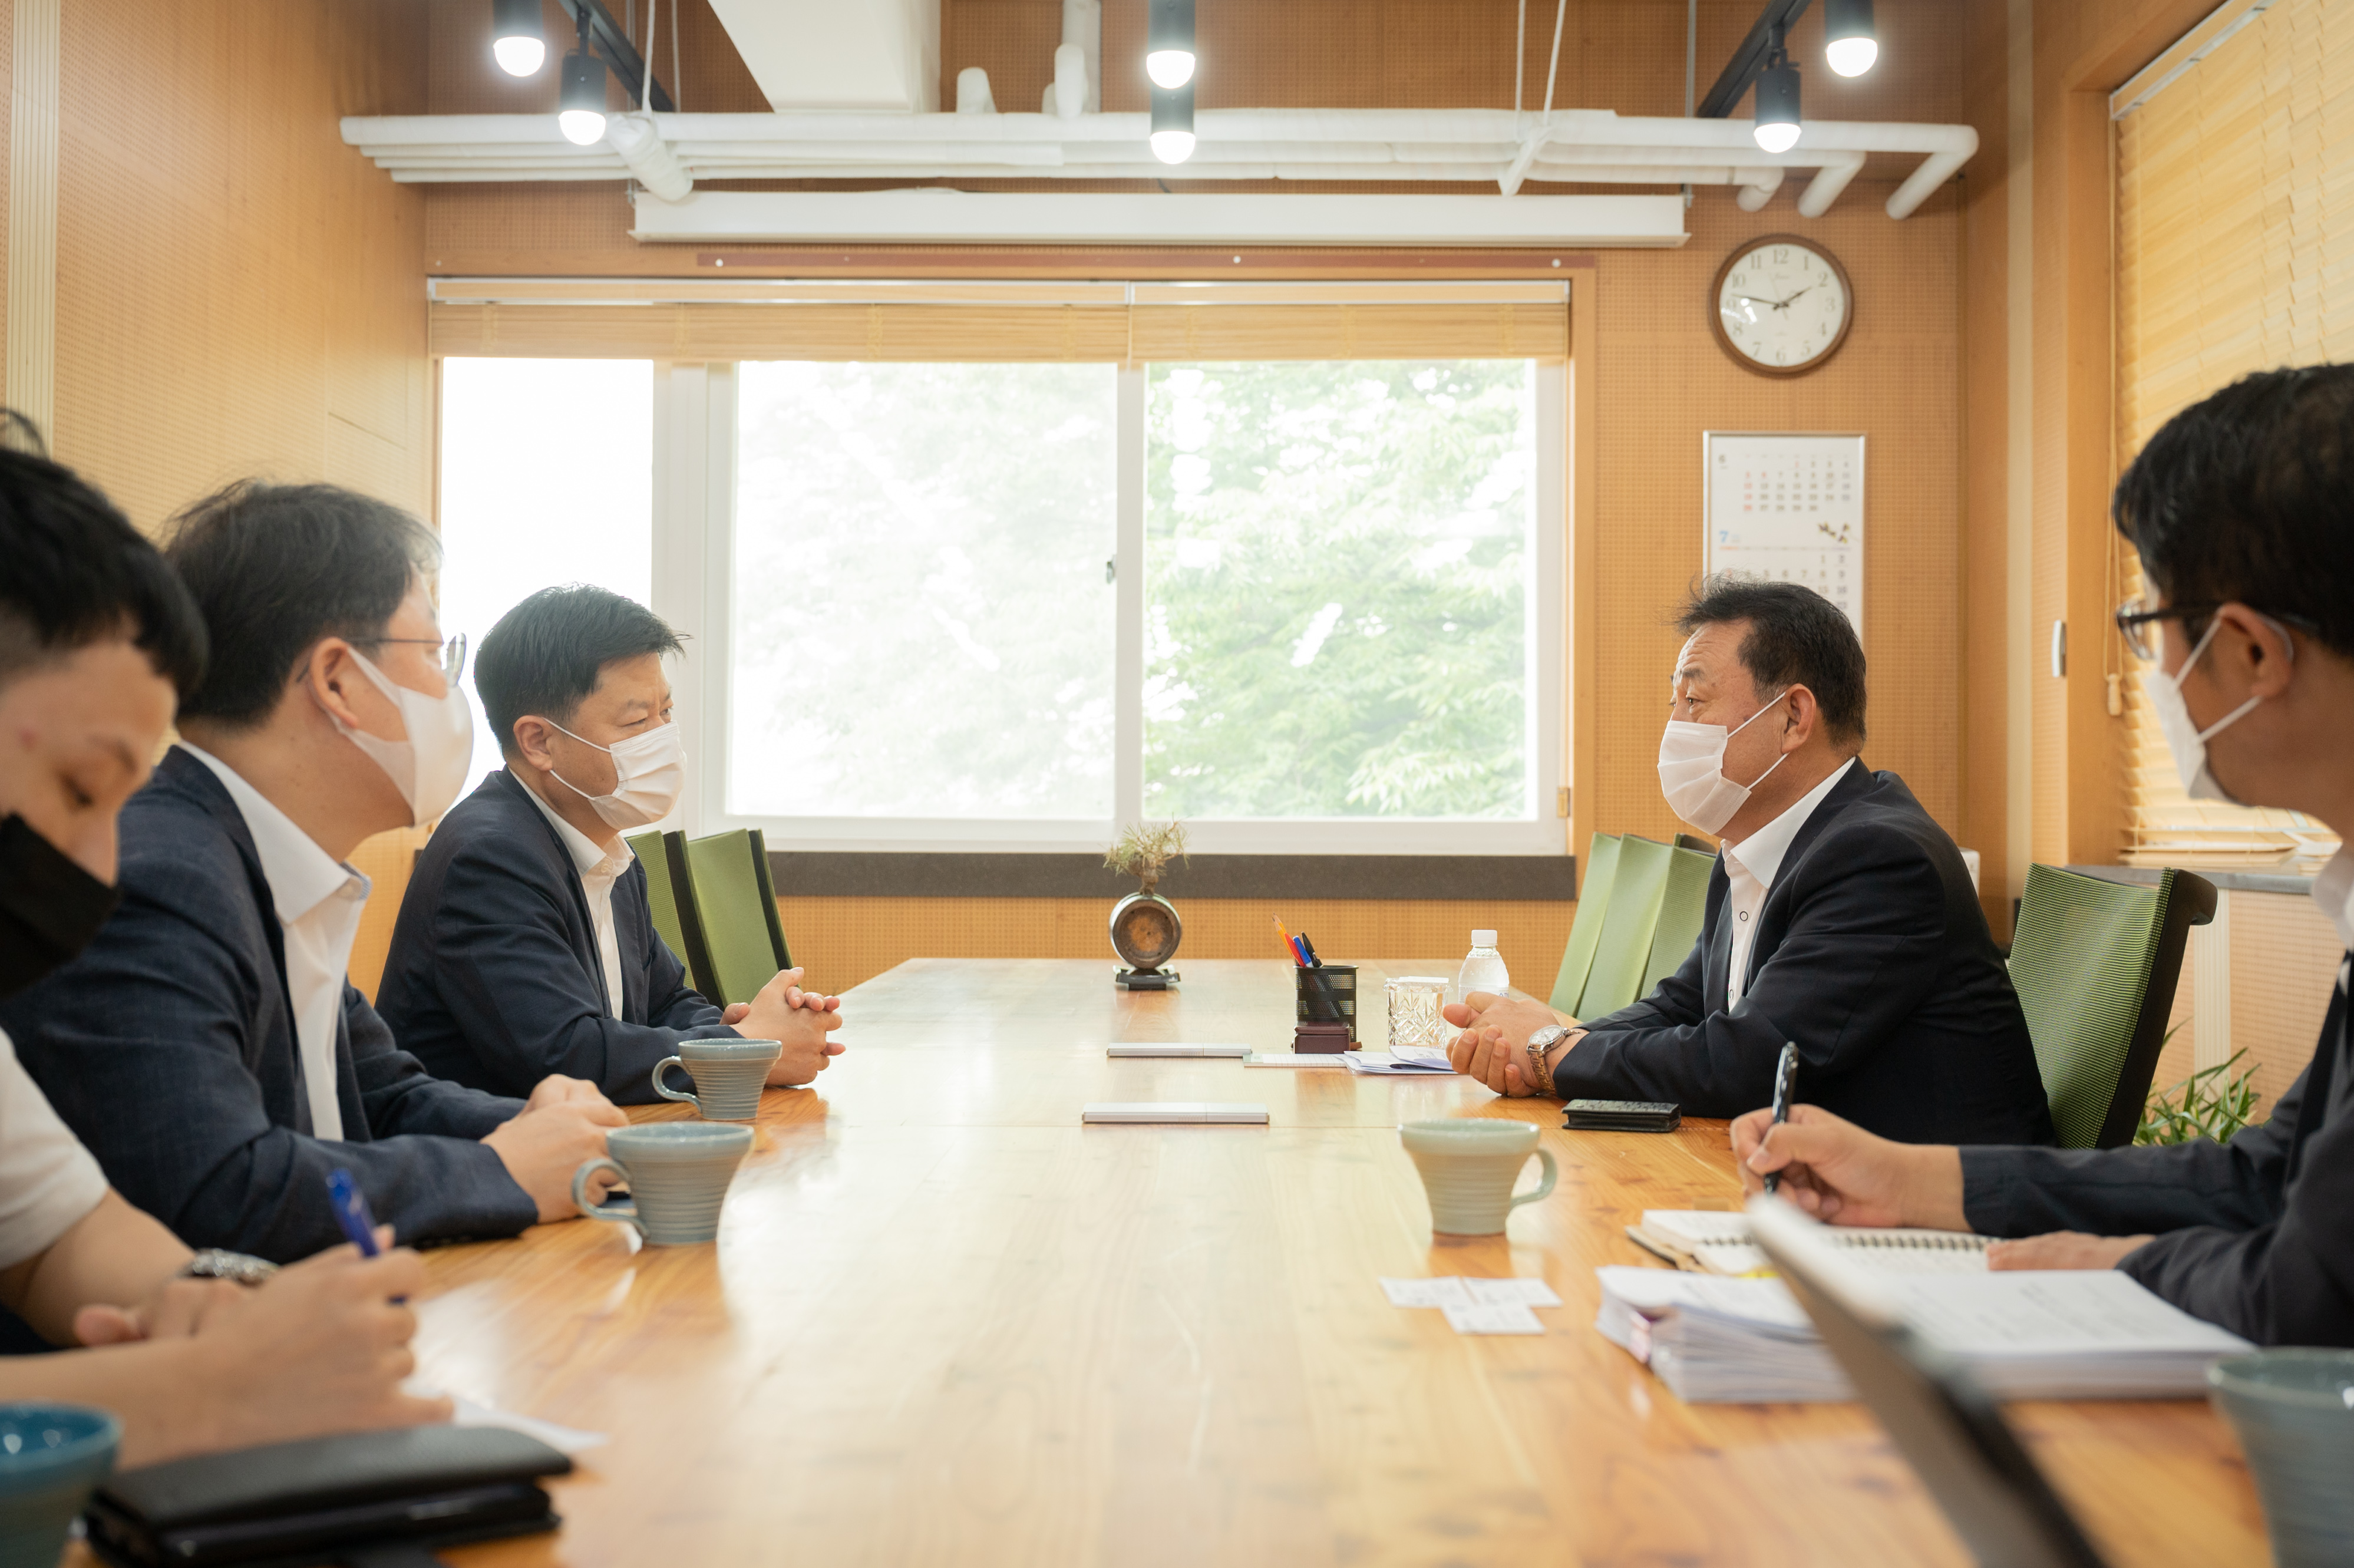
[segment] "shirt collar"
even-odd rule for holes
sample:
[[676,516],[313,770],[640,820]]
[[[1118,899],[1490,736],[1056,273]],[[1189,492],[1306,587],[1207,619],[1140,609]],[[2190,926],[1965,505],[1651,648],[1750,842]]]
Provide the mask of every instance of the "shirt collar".
[[603,871],[617,878],[635,858],[626,840],[617,835],[609,869],[607,851],[565,820],[526,782],[509,769],[509,775],[557,832],[574,863],[578,874],[584,878]]
[[1724,855],[1736,862],[1760,885],[1770,887],[1795,837],[1834,787],[1859,761],[1852,758],[1781,814],[1736,845],[1723,845]]
[[178,747],[210,769],[228,791],[243,818],[252,839],[281,922],[291,925],[301,920],[331,896],[355,887],[363,899],[371,886],[366,876],[333,858],[291,818],[225,762],[183,739]]
[[2317,874],[2311,895],[2338,930],[2342,941],[2349,948],[2354,948],[2354,845],[2342,846]]

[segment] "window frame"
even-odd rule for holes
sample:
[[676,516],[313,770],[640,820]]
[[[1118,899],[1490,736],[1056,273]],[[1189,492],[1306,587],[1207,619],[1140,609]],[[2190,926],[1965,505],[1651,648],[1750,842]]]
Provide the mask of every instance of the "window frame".
[[[654,609],[691,641],[674,673],[676,708],[692,763],[684,825],[692,835],[757,827],[772,851],[1099,853],[1123,825],[1142,818],[1144,717],[1146,364],[1121,365],[1116,374],[1114,815],[1098,819],[796,817],[732,812],[727,806],[734,593],[738,361],[655,364]],[[1569,373],[1566,361],[1533,359],[1536,443],[1530,593],[1533,624],[1523,658],[1530,742],[1529,816],[1509,821],[1414,818],[1187,819],[1191,849],[1203,853],[1560,855],[1568,853],[1564,822],[1553,805],[1568,779],[1566,756]]]

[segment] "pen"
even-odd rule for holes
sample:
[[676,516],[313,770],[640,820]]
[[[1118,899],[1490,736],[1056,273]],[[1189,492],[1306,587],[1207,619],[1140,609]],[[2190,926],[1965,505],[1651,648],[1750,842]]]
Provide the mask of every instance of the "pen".
[[[1798,1064],[1798,1054],[1795,1042],[1786,1042],[1778,1059],[1772,1107],[1772,1124],[1781,1125],[1787,1122]],[[1778,1171],[1766,1173],[1762,1185],[1766,1193],[1775,1193],[1778,1188],[1779,1175]]]
[[327,1184],[332,1206],[339,1226],[365,1257],[376,1257],[380,1252],[375,1234],[375,1223],[364,1194],[357,1188],[348,1170],[338,1168],[328,1176]]
[[1287,955],[1290,957],[1298,967],[1305,967],[1305,960],[1301,957],[1291,935],[1278,916],[1274,916],[1273,923],[1287,949]]
[[1317,956],[1310,942],[1304,933],[1299,938],[1308,966],[1313,968],[1323,968],[1320,959]]

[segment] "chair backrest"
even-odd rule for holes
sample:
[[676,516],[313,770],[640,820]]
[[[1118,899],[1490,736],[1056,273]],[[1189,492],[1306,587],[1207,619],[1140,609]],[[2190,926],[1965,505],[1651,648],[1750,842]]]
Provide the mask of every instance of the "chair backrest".
[[1582,878],[1574,922],[1549,1002],[1554,1009],[1574,1014],[1586,982],[1603,927],[1618,852],[1618,835],[1593,834],[1585,863],[1578,868]]
[[683,840],[683,833],[648,832],[624,839],[645,872],[649,904],[655,932],[683,962],[687,962],[687,946],[681,924],[665,840],[673,837]]
[[2139,1123],[2167,1031],[2190,926],[2211,921],[2216,903],[2213,885],[2190,873],[2167,869],[2155,886],[2110,881],[2035,863],[2030,867],[2009,960],[2010,974],[2025,1014],[2060,1144],[2069,1148],[2115,1148],[2129,1142]]
[[1606,917],[1585,986],[1574,1016],[1589,1022],[1623,1008],[1639,998],[1671,863],[1672,846],[1629,834],[1621,838]]
[[1706,890],[1717,859],[1714,853],[1681,843],[1689,835],[1679,834],[1679,843],[1670,850],[1670,864],[1659,917],[1638,994],[1647,996],[1663,980],[1675,973],[1687,959],[1704,925]]
[[723,1005],[748,1001],[781,969],[790,966],[770,885],[762,835],[756,830],[738,830],[683,842],[683,853],[673,865],[674,883],[685,892],[679,901],[683,933],[692,946],[702,948],[702,963],[689,959],[698,988],[709,1000]]

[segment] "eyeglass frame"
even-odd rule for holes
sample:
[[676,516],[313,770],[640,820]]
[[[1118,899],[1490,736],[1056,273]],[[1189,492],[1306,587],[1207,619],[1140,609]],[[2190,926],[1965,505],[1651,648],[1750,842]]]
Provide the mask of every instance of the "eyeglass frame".
[[[2128,652],[2146,662],[2157,662],[2160,652],[2151,646],[2142,629],[2148,624],[2168,620],[2182,620],[2186,624],[2186,632],[2196,632],[2190,623],[2217,612],[2231,601],[2167,607],[2154,609],[2140,609],[2147,601],[2138,594],[2126,599],[2114,613],[2113,621]],[[2317,625],[2305,617],[2282,612],[2259,610],[2267,619],[2315,637],[2320,633]]]
[[407,644],[434,647],[442,651],[441,669],[446,682],[452,686],[456,685],[463,671],[469,644],[467,635],[461,631],[444,639],[422,639],[390,637],[349,640],[356,645],[374,647],[388,644]]

